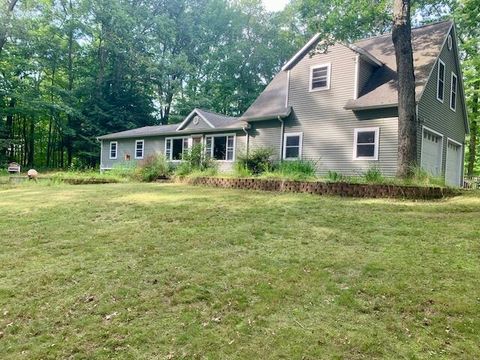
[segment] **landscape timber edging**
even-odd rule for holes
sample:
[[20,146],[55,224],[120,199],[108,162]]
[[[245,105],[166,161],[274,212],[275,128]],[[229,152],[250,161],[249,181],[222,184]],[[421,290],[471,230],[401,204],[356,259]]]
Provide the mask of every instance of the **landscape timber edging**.
[[299,181],[247,178],[228,178],[206,177],[197,177],[195,178],[184,178],[180,181],[192,185],[201,185],[224,188],[243,189],[283,192],[306,193],[320,195],[332,195],[346,197],[375,198],[389,198],[420,199],[424,200],[439,199],[449,196],[457,195],[455,189],[437,187],[406,186],[386,184],[363,184],[343,182]]

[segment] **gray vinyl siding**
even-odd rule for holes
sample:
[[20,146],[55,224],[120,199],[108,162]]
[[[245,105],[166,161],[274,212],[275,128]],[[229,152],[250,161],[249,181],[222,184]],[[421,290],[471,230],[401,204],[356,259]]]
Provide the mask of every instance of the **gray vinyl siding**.
[[[164,154],[165,148],[165,139],[169,137],[175,137],[179,135],[171,135],[169,136],[161,136],[123,139],[109,140],[103,140],[102,143],[101,169],[110,169],[116,166],[122,166],[126,165],[131,166],[135,165],[139,160],[134,159],[135,151],[135,140],[144,140],[144,159],[151,155]],[[244,132],[232,131],[227,133],[236,135],[235,140],[236,144],[235,149],[235,160],[238,155],[244,153],[246,149],[246,138]],[[117,154],[117,160],[109,159],[110,145],[111,141],[118,141]],[[233,162],[219,161],[218,166],[220,171],[230,171],[233,167]],[[130,155],[130,161],[125,161],[125,155]],[[215,135],[213,134],[203,134],[206,135]],[[188,135],[183,136],[188,137]]]
[[200,129],[211,129],[213,128],[204,121],[200,116],[198,116],[199,120],[198,124],[196,126],[193,122],[193,118],[195,117],[194,115],[182,129],[185,130],[192,130],[196,131]]
[[249,143],[249,147],[250,151],[260,148],[268,148],[274,150],[274,160],[280,160],[281,134],[281,124],[278,119],[266,120],[268,121],[252,122],[252,127],[249,131],[250,138]]
[[[394,176],[396,171],[397,157],[397,143],[398,119],[395,113],[390,110],[359,112],[357,116],[353,111],[344,109],[346,102],[353,97],[354,91],[355,67],[355,53],[343,45],[335,45],[330,47],[326,54],[317,54],[312,57],[306,55],[290,72],[289,105],[293,107],[295,113],[286,121],[285,132],[303,132],[303,158],[317,162],[317,171],[318,175],[324,175],[330,170],[339,172],[345,175],[357,175],[373,167],[378,167],[385,176]],[[379,127],[380,133],[379,156],[378,160],[353,160],[354,128]],[[330,90],[309,92],[310,66],[331,63],[331,75]]]
[[[437,60],[423,94],[418,105],[418,114],[419,126],[417,139],[418,151],[418,162],[420,163],[421,159],[422,133],[422,125],[443,134],[442,173],[445,173],[445,169],[447,145],[447,137],[464,145],[466,132],[465,123],[466,118],[463,93],[459,86],[461,86],[459,66],[456,49],[457,46],[454,34],[452,34],[453,40],[453,49],[449,51],[446,43],[440,54],[440,58],[445,64],[445,76],[444,99],[443,103],[437,100],[437,86],[438,62]],[[451,76],[452,70],[457,76],[458,80],[457,103],[455,112],[450,109],[450,100]]]

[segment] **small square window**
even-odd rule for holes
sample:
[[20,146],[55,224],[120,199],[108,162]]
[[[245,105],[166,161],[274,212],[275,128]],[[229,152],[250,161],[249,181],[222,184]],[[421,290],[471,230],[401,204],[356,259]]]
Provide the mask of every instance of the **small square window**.
[[359,160],[377,160],[378,158],[379,128],[362,128],[354,130],[354,159]]
[[284,136],[284,140],[283,159],[288,160],[296,160],[301,159],[302,149],[302,133],[286,133]]
[[311,67],[310,80],[310,91],[327,90],[330,88],[330,64],[323,65],[319,65]]

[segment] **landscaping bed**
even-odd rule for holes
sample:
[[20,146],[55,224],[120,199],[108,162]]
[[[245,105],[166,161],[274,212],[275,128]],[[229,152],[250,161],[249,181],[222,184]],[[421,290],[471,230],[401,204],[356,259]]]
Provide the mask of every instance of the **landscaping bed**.
[[459,192],[453,189],[433,186],[407,186],[388,184],[361,184],[345,182],[300,181],[274,180],[268,180],[256,178],[233,178],[203,177],[187,178],[181,180],[192,185],[202,185],[227,188],[260,190],[267,191],[307,193],[321,195],[333,195],[349,197],[390,198],[423,199],[438,199],[455,195]]

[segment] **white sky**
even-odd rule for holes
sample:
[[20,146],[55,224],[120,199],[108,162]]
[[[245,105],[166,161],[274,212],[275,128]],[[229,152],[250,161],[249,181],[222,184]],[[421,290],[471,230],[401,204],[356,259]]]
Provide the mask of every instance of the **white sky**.
[[289,1],[290,0],[262,0],[263,3],[265,7],[268,11],[279,11],[283,10],[286,5]]

